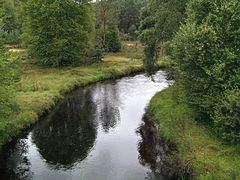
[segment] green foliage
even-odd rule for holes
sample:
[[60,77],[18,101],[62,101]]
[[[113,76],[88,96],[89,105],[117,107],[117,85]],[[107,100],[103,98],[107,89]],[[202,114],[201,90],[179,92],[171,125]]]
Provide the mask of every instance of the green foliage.
[[121,42],[118,29],[116,24],[114,23],[110,23],[108,26],[108,31],[106,35],[107,51],[109,52],[113,52],[115,53],[120,51],[121,49]]
[[84,58],[87,54],[93,43],[94,37],[94,16],[92,12],[92,4],[87,2],[79,3],[75,1],[69,0],[64,1],[52,0],[29,0],[26,5],[25,10],[24,34],[25,44],[29,44],[29,52],[31,56],[35,59],[38,64],[45,66],[59,66],[76,65],[83,62]]
[[4,43],[4,35],[5,33],[3,27],[4,24],[3,19],[3,13],[1,7],[0,9],[0,45],[1,49]]
[[128,33],[131,39],[132,40],[136,40],[137,38],[137,27],[135,25],[131,25],[129,29],[128,28]]
[[20,40],[21,31],[22,21],[22,17],[20,16],[22,7],[22,1],[20,0],[1,0],[0,2],[2,14],[3,22],[3,28],[4,34],[3,39],[4,37],[4,43],[10,43],[10,44],[14,43],[18,43]]
[[145,67],[146,71],[148,74],[152,74],[156,69],[157,61],[159,56],[158,53],[157,47],[157,43],[158,42],[154,41],[152,42],[146,46],[145,45],[144,51],[145,57],[143,62],[144,62]]
[[226,91],[224,95],[219,99],[216,105],[215,109],[213,113],[212,118],[214,121],[214,125],[219,135],[224,139],[231,142],[239,141],[240,137],[240,128],[239,130],[240,124],[240,93],[239,89],[235,89],[230,91]]
[[146,0],[120,0],[119,3],[119,12],[118,14],[119,28],[124,34],[129,33],[129,34],[133,40],[135,35],[136,34],[131,34],[129,31],[131,27],[135,27],[136,29],[134,30],[137,30],[140,24],[140,16],[141,10],[146,4]]
[[97,41],[96,43],[98,48],[102,48],[104,51],[109,52],[119,52],[121,49],[121,42],[118,28],[117,23],[117,8],[116,10],[117,1],[113,0],[102,0],[102,1],[96,3],[96,8],[97,26],[96,24],[97,32]]
[[[3,28],[4,24],[2,16],[0,15],[0,119],[1,119],[10,113],[11,113],[11,111],[14,106],[13,100],[14,94],[14,89],[13,85],[15,80],[15,68],[14,70],[15,65],[15,61],[11,60],[8,52],[3,48],[4,38],[4,32]],[[0,13],[1,14],[1,10]]]
[[14,84],[16,81],[16,72],[15,68],[16,66],[16,62],[12,59],[10,57],[6,50],[2,48],[0,48],[0,119],[9,115],[16,106],[16,104],[14,101]]
[[103,57],[103,53],[102,49],[96,47],[96,48],[91,50],[88,55],[89,58],[94,62],[98,62],[102,61]]
[[239,122],[239,110],[235,107],[239,107],[237,96],[239,92],[240,83],[239,79],[240,69],[240,53],[239,49],[240,45],[240,33],[239,29],[240,19],[240,3],[236,0],[229,1],[227,0],[193,0],[189,3],[188,10],[188,18],[186,24],[182,26],[174,40],[173,47],[173,53],[174,57],[177,61],[180,72],[184,81],[184,86],[187,92],[187,98],[188,102],[200,116],[203,121],[209,121],[216,126],[220,136],[229,141],[233,142],[240,141],[239,134],[240,129]]
[[[161,44],[166,41],[171,40],[176,31],[178,30],[180,25],[184,18],[185,7],[187,0],[181,1],[183,0],[169,0],[165,1],[161,0],[150,0],[147,5],[142,11],[142,19],[140,28],[141,32],[140,36],[141,40],[145,45],[145,57],[144,61],[146,65],[146,68],[150,67],[155,65],[158,58],[159,50],[161,48]],[[153,69],[155,68],[150,68]]]

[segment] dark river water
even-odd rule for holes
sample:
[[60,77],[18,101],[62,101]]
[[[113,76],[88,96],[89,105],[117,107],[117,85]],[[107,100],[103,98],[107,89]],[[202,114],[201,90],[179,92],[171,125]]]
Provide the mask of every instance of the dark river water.
[[25,179],[48,180],[134,180],[157,179],[164,179],[164,176],[157,166],[157,162],[160,162],[164,149],[157,141],[156,135],[159,131],[149,122],[144,120],[145,108],[155,93],[168,87],[168,86],[174,82],[167,80],[165,71],[159,71],[151,78],[144,75],[139,75],[123,78],[119,80],[107,81],[76,90],[68,95],[51,113],[36,124],[32,130],[3,151],[0,157],[0,179]]

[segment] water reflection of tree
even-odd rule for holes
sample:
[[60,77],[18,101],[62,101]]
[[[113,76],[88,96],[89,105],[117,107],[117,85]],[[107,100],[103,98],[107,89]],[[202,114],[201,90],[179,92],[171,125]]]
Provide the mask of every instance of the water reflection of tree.
[[96,102],[98,102],[98,110],[100,122],[102,127],[105,132],[108,132],[110,129],[115,127],[120,119],[119,104],[119,95],[118,88],[116,85],[108,84],[99,84],[96,88],[97,95],[96,96]]
[[22,179],[31,178],[32,174],[33,175],[30,169],[31,168],[31,164],[28,158],[27,159],[28,148],[29,148],[27,143],[25,139],[21,139],[16,142],[13,147],[10,147],[10,150],[2,152],[0,156],[0,179],[5,179],[3,180],[12,179]]
[[150,179],[175,179],[176,175],[175,170],[173,164],[167,162],[168,155],[172,152],[173,146],[159,136],[159,131],[154,122],[148,119],[146,115],[143,118],[143,122],[137,131],[140,135],[142,139],[141,140],[138,145],[139,157],[139,159],[140,163],[144,166],[149,166],[152,171],[152,172],[148,174]]
[[88,89],[77,91],[73,94],[65,99],[55,110],[47,119],[42,122],[34,129],[33,134],[33,140],[36,144],[42,157],[49,163],[53,165],[57,168],[58,166],[68,168],[72,166],[75,162],[80,161],[87,157],[90,150],[93,146],[96,138],[96,125],[95,120],[96,106],[92,98],[92,91]]

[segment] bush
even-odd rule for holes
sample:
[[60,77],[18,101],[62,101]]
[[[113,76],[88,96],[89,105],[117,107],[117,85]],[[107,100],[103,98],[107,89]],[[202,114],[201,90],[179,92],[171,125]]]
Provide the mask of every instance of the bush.
[[99,48],[95,48],[97,49],[92,49],[89,53],[88,57],[89,57],[91,61],[95,62],[99,62],[102,61],[103,57],[103,50]]
[[213,117],[215,127],[217,131],[223,139],[233,143],[238,142],[239,144],[240,140],[240,90],[231,90],[233,91],[228,91],[221,97],[216,105],[216,107],[212,119]]
[[21,7],[23,2],[20,0],[1,0],[0,3],[0,14],[3,24],[4,38],[4,42],[8,44],[14,44],[19,43],[20,39],[22,25],[21,14]]
[[188,17],[186,24],[182,26],[180,30],[177,34],[173,42],[173,55],[178,65],[184,84],[187,94],[187,101],[191,107],[193,107],[200,116],[202,121],[208,121],[216,127],[219,134],[222,137],[229,136],[225,139],[233,141],[239,141],[240,139],[236,133],[239,128],[238,120],[239,122],[239,116],[236,120],[236,115],[239,113],[235,106],[229,105],[237,101],[234,98],[230,100],[229,98],[233,96],[231,92],[239,91],[240,85],[239,75],[240,73],[240,53],[239,49],[240,45],[240,33],[239,29],[240,19],[240,5],[237,0],[227,1],[229,0],[192,0],[189,4],[187,13]]
[[128,28],[128,33],[130,37],[130,40],[136,40],[138,35],[137,32],[138,34],[137,30],[137,27],[135,25],[131,25],[129,29]]
[[14,104],[13,98],[14,96],[13,86],[15,79],[15,69],[14,71],[15,62],[11,60],[9,54],[6,49],[3,48],[4,41],[4,37],[5,33],[3,29],[3,25],[4,25],[1,14],[1,10],[0,12],[0,119],[5,116],[12,112],[11,111],[11,110]]
[[4,43],[9,44],[15,44],[19,42],[20,33],[17,29],[16,31],[11,31],[13,32],[7,33],[5,31],[4,38]]
[[29,0],[25,8],[24,32],[23,39],[25,40],[25,44],[29,45],[29,51],[31,56],[35,59],[38,64],[45,66],[60,66],[77,65],[81,63],[88,53],[88,49],[90,49],[94,34],[94,18],[91,6],[91,4],[87,3],[82,3],[80,4],[74,1],[70,0],[63,1],[55,0]]
[[108,29],[108,31],[106,35],[107,51],[109,52],[113,52],[115,53],[120,51],[121,49],[121,42],[118,29],[116,24],[112,23],[110,23]]
[[[160,47],[163,43],[172,39],[174,35],[178,30],[184,18],[186,3],[189,0],[152,0],[147,3],[146,7],[142,9],[142,19],[140,25],[140,41],[144,44],[145,48],[145,55],[144,64],[147,71],[156,69],[156,67],[150,67],[152,66],[156,66],[159,54]],[[163,49],[161,49],[161,56],[163,52]],[[151,60],[153,62],[147,62]]]
[[12,60],[6,50],[2,48],[0,48],[0,118],[9,115],[16,106],[16,104],[14,100],[14,84],[16,80],[16,72],[15,65],[16,67],[16,62]]

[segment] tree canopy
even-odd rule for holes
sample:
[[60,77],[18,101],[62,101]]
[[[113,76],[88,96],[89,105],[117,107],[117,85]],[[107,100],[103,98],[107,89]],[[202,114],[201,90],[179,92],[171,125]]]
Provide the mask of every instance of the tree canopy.
[[91,4],[86,2],[78,2],[70,0],[63,1],[53,0],[29,0],[25,6],[24,35],[25,44],[29,46],[30,55],[36,60],[36,62],[44,66],[57,66],[76,65],[82,62],[88,51],[91,47],[94,40],[94,16]]
[[142,11],[142,19],[140,27],[141,34],[140,37],[141,41],[145,44],[145,60],[144,60],[146,68],[151,71],[152,67],[154,69],[155,64],[158,58],[158,54],[161,43],[165,42],[172,39],[174,35],[178,30],[181,23],[184,20],[185,10],[187,0],[181,1],[183,0],[150,0],[147,4]]
[[118,2],[114,0],[101,0],[103,1],[98,1],[96,4],[96,11],[97,21],[96,25],[97,31],[97,46],[107,52],[119,52],[121,49],[121,43],[119,30],[117,22],[117,17],[118,11],[117,6]]
[[174,40],[173,47],[173,54],[180,70],[187,96],[187,101],[198,113],[201,120],[210,122],[221,137],[229,141],[234,142],[240,141],[240,124],[239,119],[240,115],[239,111],[240,105],[239,93],[240,83],[240,61],[239,59],[240,53],[239,49],[240,45],[240,33],[239,29],[240,21],[240,5],[238,0],[192,0],[189,4],[187,12],[188,17],[186,23],[181,28]]

